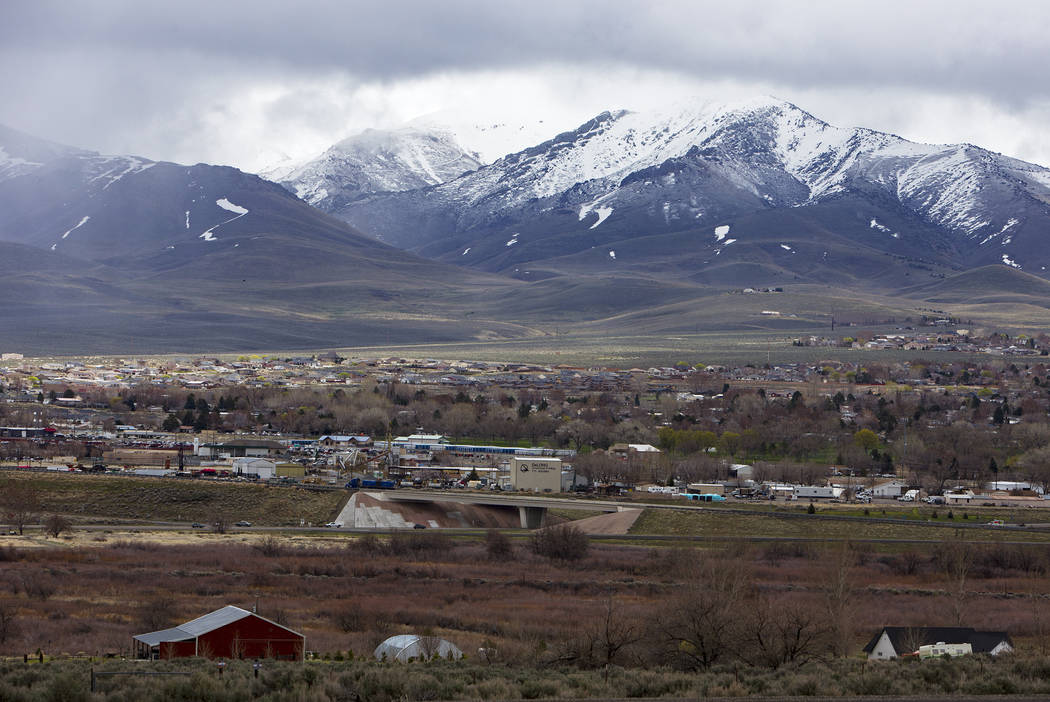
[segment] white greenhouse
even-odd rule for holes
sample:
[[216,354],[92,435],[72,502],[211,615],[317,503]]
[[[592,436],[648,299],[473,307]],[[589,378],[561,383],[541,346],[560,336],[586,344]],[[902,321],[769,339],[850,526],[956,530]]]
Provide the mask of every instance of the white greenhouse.
[[408,634],[392,636],[375,648],[374,657],[379,660],[407,662],[411,659],[420,660],[438,657],[445,658],[460,659],[463,655],[462,651],[449,641],[434,636],[421,636]]

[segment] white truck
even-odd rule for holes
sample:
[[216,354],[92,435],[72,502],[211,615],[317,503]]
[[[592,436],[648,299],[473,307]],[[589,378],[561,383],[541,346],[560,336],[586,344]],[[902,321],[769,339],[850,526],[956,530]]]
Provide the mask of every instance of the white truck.
[[902,496],[898,497],[898,501],[907,502],[913,502],[919,499],[919,489],[910,489],[905,492]]

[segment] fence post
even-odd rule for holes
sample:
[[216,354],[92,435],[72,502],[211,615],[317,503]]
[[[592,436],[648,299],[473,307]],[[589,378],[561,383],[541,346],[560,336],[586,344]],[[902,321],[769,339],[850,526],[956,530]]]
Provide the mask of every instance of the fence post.
[[96,678],[93,666],[90,671],[90,690],[93,694],[96,690]]

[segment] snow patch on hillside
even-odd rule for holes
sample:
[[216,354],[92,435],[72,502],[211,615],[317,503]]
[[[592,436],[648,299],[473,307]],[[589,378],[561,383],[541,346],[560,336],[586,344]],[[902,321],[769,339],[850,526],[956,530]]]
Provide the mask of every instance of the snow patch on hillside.
[[582,205],[579,211],[579,220],[582,221],[592,212],[596,212],[598,216],[597,221],[591,225],[590,229],[595,229],[607,219],[613,212],[613,207],[601,207],[597,205],[608,196],[605,196],[590,203]]
[[869,226],[871,228],[888,234],[894,238],[900,239],[900,235],[894,232],[889,228],[882,224],[878,222],[876,218],[873,217],[870,221]]
[[89,182],[105,180],[101,189],[105,190],[125,176],[141,172],[153,167],[156,163],[133,157],[106,157],[100,164],[104,171],[92,178]]
[[216,200],[216,204],[223,209],[241,215],[248,214],[249,210],[243,207],[233,204],[226,197]]
[[595,210],[598,216],[597,221],[589,229],[595,229],[609,217],[613,213],[613,208],[609,207],[599,207]]
[[[1010,218],[999,231],[990,234],[981,240],[980,244],[983,245],[992,240],[1000,237],[1019,223],[1019,220],[1015,218]],[[1012,235],[1002,238],[1001,245],[1007,245],[1012,239]]]
[[231,202],[225,197],[216,200],[216,205],[227,211],[235,213],[235,216],[217,224],[208,229],[197,237],[209,242],[218,240],[212,232],[219,227],[229,223],[250,213],[248,209],[237,205]]
[[79,228],[85,224],[90,220],[90,216],[84,216],[76,225],[71,228],[61,235],[61,239],[66,239],[70,233],[74,231]]
[[4,180],[21,175],[44,165],[44,164],[9,155],[1,146],[0,148],[0,180]]
[[1001,258],[1003,263],[1004,264],[1017,269],[1023,268],[1013,260],[1010,256],[1006,254],[1002,254]]
[[611,250],[607,253],[611,259],[616,260],[616,255],[615,250]]
[[188,230],[190,227],[190,211],[186,209],[185,214],[185,228]]
[[715,227],[714,232],[717,241],[722,241],[728,234],[730,230],[730,225],[722,225]]
[[505,243],[506,248],[512,246],[518,243],[518,238],[519,234],[515,233],[510,240]]

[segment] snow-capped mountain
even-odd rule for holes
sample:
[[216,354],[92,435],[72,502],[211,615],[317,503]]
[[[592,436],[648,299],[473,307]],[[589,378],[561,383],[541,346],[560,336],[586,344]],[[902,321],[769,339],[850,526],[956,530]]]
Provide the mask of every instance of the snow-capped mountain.
[[412,119],[406,126],[425,131],[449,134],[482,164],[489,164],[509,154],[517,152],[548,140],[560,131],[550,120],[514,118],[505,115],[497,116],[443,110]]
[[336,210],[375,193],[405,191],[442,183],[474,170],[481,165],[477,158],[462,147],[451,133],[440,130],[421,129],[411,126],[389,131],[371,129],[337,143],[318,157],[301,164],[288,165],[265,171],[262,176],[284,185],[305,201],[324,211]]
[[445,183],[508,154],[542,141],[552,134],[543,121],[513,121],[458,115],[445,111],[419,117],[398,128],[390,130],[368,129],[339,142],[317,157],[301,161],[287,161],[263,171],[262,177],[280,183],[310,204],[326,212],[336,211],[375,194],[407,191]]
[[[605,112],[572,131],[434,187],[379,196],[331,211],[362,229],[398,246],[494,270],[519,268],[521,264],[598,249],[605,266],[625,265],[623,256],[607,256],[601,248],[650,236],[695,230],[689,251],[702,250],[699,265],[707,265],[734,242],[738,251],[761,239],[769,265],[782,268],[798,245],[819,247],[821,237],[831,234],[887,254],[966,267],[996,262],[1039,273],[1050,263],[1050,248],[1043,239],[1050,223],[1050,170],[968,145],[925,145],[866,129],[834,127],[785,101],[765,99],[733,104],[693,103],[662,112]],[[738,236],[718,237],[714,228],[731,225]],[[777,240],[789,232],[794,242]]]

